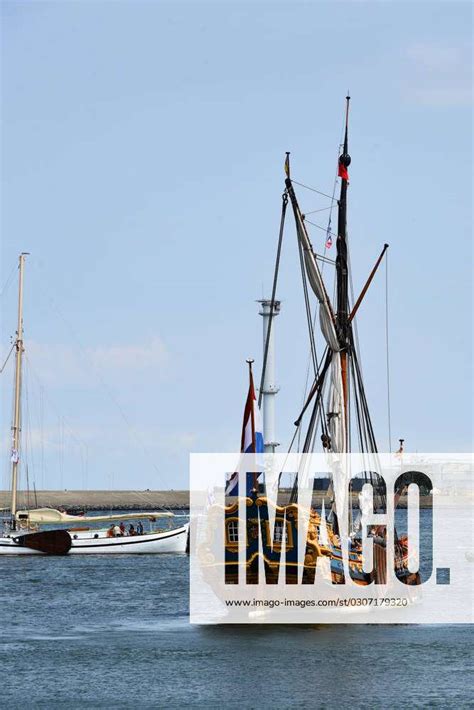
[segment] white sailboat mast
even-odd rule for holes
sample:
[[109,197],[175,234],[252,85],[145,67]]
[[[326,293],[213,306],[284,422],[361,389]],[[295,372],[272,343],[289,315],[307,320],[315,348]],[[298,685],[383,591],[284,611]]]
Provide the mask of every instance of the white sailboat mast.
[[22,374],[22,357],[24,349],[23,342],[23,289],[24,267],[26,252],[19,255],[19,281],[18,304],[18,319],[15,346],[15,378],[14,401],[14,411],[12,429],[12,450],[11,454],[12,472],[12,485],[11,512],[13,519],[17,511],[17,498],[18,474],[20,451],[21,415],[21,396]]

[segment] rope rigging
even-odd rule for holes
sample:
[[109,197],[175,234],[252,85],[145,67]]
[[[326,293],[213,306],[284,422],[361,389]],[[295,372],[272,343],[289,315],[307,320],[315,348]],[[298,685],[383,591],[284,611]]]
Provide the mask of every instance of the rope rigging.
[[1,368],[0,369],[0,374],[3,373],[4,370],[8,362],[10,357],[16,346],[16,342],[14,342],[11,347],[9,352]]
[[0,291],[0,299],[5,294],[9,287],[11,283],[14,273],[17,271],[18,267],[16,263],[15,263],[10,272],[5,282]]
[[[303,405],[295,423],[295,429],[287,454],[298,439],[298,450],[305,454],[315,450],[317,432],[320,431],[323,450],[343,454],[352,451],[353,423],[355,427],[358,447],[364,461],[377,457],[378,448],[367,399],[360,360],[356,315],[389,246],[385,244],[358,297],[354,298],[347,229],[347,191],[349,183],[348,169],[351,163],[348,146],[349,95],[346,102],[344,138],[338,152],[338,168],[332,196],[290,178],[289,152],[285,162],[286,178],[272,292],[270,321],[266,336],[259,400],[261,404],[280,260],[285,217],[288,199],[291,203],[295,221],[298,251],[309,341],[309,354]],[[295,194],[294,184],[331,200],[329,205],[302,214]],[[386,261],[385,325],[389,443],[391,447],[389,344],[388,295],[388,266]],[[326,342],[322,358],[318,358],[316,332],[316,313],[311,301],[311,292],[316,295],[319,305],[320,326]],[[309,238],[307,225],[313,226],[326,234],[324,254],[316,254]],[[374,470],[377,466],[367,465],[363,476],[374,485],[374,492],[379,501],[385,505],[385,493]],[[334,295],[331,302],[322,275],[325,263],[335,265]],[[327,227],[311,222],[307,216],[329,210]],[[326,412],[324,402],[328,372],[331,372],[331,387]],[[338,207],[337,220],[337,233],[331,230],[332,210],[336,203]],[[325,255],[332,243],[336,238],[336,260],[331,259]],[[294,502],[297,496],[297,472],[290,500]],[[311,368],[314,375],[313,384],[307,394]],[[310,408],[309,418],[303,430],[301,422]],[[340,197],[334,199],[340,177]],[[303,443],[300,449],[300,436]]]
[[298,237],[297,241],[298,247],[300,267],[302,279],[306,316],[309,335],[311,359],[312,359],[315,377],[317,377],[318,366],[317,365],[317,357],[312,314],[308,291],[306,272],[304,262],[303,249],[299,235],[297,235]]
[[[325,207],[305,212],[303,216],[304,222],[322,229],[318,225],[307,219],[309,215],[329,210],[328,222],[325,230],[326,238],[324,245],[324,254],[321,255],[315,252],[316,259],[321,262],[321,277],[323,277],[325,263],[335,265],[336,261],[326,256],[327,251],[332,245],[332,233],[331,229],[332,211],[336,202],[335,195],[337,186],[338,172],[335,171],[331,201],[330,205]],[[301,431],[300,426],[301,418],[307,406],[305,404],[307,397],[309,374],[312,356],[312,347],[310,349],[304,389],[303,402],[304,408],[296,423],[298,427],[298,449],[300,445],[300,437]],[[324,430],[322,434],[322,438],[327,435],[326,419],[323,411],[322,413],[321,420]],[[312,323],[312,332],[315,329],[317,316],[316,311]],[[326,357],[327,351],[326,347],[322,360]]]
[[315,193],[325,197],[331,200],[332,201],[334,201],[334,195],[332,196],[327,194],[312,187],[299,182],[291,178],[292,183],[309,190]]
[[[345,451],[351,451],[352,410],[356,422],[358,442],[361,453],[377,454],[377,446],[367,401],[358,352],[358,340],[355,316],[389,245],[385,245],[357,300],[354,299],[346,225],[346,201],[348,181],[347,169],[351,162],[348,150],[347,130],[348,100],[346,111],[346,129],[339,160],[338,174],[341,179],[341,194],[339,200],[336,269],[335,298],[337,302],[335,317],[340,350],[342,372],[344,413],[335,416],[345,416]],[[313,250],[307,239],[303,242],[301,232],[306,224],[311,224],[325,232],[329,236],[336,236],[331,231],[331,214],[326,228],[311,222],[301,213],[292,187],[293,183],[329,198],[334,203],[334,197],[291,179],[287,162],[287,187],[295,216],[299,255],[308,331],[310,340],[310,357],[315,375],[315,380],[300,414],[295,422],[300,437],[302,418],[313,401],[313,406],[302,449],[304,453],[309,451],[315,440],[315,426],[321,427],[324,448],[331,447],[331,442],[327,434],[327,424],[323,402],[323,393],[326,377],[332,357],[332,350],[327,347],[319,364],[316,353],[315,323],[313,318],[307,280],[307,272],[303,248]],[[323,267],[326,260],[324,256],[320,258]],[[387,315],[387,335],[388,339],[388,319]],[[313,213],[324,210],[312,210]],[[336,177],[334,191],[337,183]]]
[[[337,176],[341,178],[339,201],[334,198],[337,181],[336,176],[333,196],[290,178],[288,155],[285,167],[287,189],[294,213],[310,349],[304,390],[305,402],[295,422],[296,429],[290,444],[289,454],[298,436],[298,449],[303,455],[315,450],[317,433],[320,429],[323,449],[335,454],[347,454],[358,447],[363,463],[363,479],[372,484],[374,513],[386,511],[387,491],[380,472],[377,442],[368,403],[361,363],[356,315],[385,256],[385,328],[388,449],[392,451],[389,326],[388,244],[385,244],[359,295],[355,299],[351,269],[347,228],[347,191],[349,183],[348,169],[351,163],[348,147],[348,121],[350,96],[346,96],[345,137],[339,151]],[[331,204],[302,214],[292,185],[297,185],[331,200]],[[316,320],[311,299],[313,291],[319,303],[320,328],[327,344],[319,363],[316,348]],[[324,255],[316,254],[309,239],[307,224],[326,233]],[[335,264],[336,274],[333,299],[329,299],[322,273],[325,263]],[[296,502],[298,494],[298,478],[304,477],[302,458],[291,490],[290,502]],[[324,227],[311,221],[307,216],[328,210],[329,214],[328,225]],[[336,262],[326,257],[326,251],[332,244],[332,238],[336,238]],[[332,207],[338,205],[337,234],[331,230]],[[326,381],[331,381],[326,414],[324,408]],[[307,395],[311,366],[314,373],[314,381]],[[351,528],[355,534],[358,523],[354,520]],[[309,418],[302,427],[303,418],[308,411]],[[338,520],[334,515],[334,526]],[[300,436],[303,444],[299,446]]]

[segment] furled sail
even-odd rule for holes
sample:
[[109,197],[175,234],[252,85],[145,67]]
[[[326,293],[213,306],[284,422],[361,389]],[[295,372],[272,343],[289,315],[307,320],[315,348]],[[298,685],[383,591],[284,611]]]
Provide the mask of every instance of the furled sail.
[[329,391],[327,411],[329,436],[331,440],[331,448],[333,452],[341,453],[345,452],[346,439],[344,409],[344,402],[343,385],[341,371],[341,356],[339,352],[334,352],[332,356],[331,367],[330,386]]
[[328,428],[331,444],[331,451],[344,454],[346,446],[346,440],[344,402],[340,346],[335,326],[335,320],[331,304],[328,297],[317,261],[303,221],[298,210],[299,223],[298,233],[303,249],[306,272],[311,286],[319,302],[319,315],[321,331],[332,353],[329,394],[327,408]]
[[303,249],[306,272],[312,289],[317,297],[319,304],[319,314],[321,331],[328,345],[333,352],[339,351],[340,347],[335,327],[335,320],[329,298],[327,294],[319,267],[301,215],[298,208],[296,212],[297,219],[298,235]]
[[332,355],[328,407],[328,431],[330,439],[330,447],[333,452],[342,453],[346,452],[346,436],[344,391],[342,378],[341,345],[336,328],[336,320],[332,306],[325,287],[321,272],[319,268],[293,188],[291,180],[287,179],[286,185],[292,205],[296,223],[298,239],[303,251],[304,265],[309,283],[319,302],[319,317],[321,331]]

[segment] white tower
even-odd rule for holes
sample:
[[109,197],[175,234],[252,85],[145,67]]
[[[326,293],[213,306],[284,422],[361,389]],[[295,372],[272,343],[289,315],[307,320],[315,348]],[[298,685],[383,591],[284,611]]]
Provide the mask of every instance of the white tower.
[[265,358],[265,349],[267,341],[267,335],[270,322],[270,315],[272,318],[264,378],[261,391],[262,397],[262,405],[264,448],[265,452],[274,453],[279,444],[275,439],[275,396],[279,390],[275,383],[274,339],[275,321],[275,317],[279,314],[281,301],[273,301],[273,315],[272,312],[272,300],[263,299],[258,301],[262,305],[259,313],[263,318],[263,355]]

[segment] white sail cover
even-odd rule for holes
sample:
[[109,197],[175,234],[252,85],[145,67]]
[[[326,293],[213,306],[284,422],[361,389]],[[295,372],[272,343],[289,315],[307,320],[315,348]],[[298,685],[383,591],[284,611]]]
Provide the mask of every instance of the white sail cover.
[[330,381],[327,409],[329,435],[331,440],[331,449],[333,453],[346,453],[345,408],[341,365],[340,344],[336,332],[334,315],[330,301],[326,291],[320,270],[300,212],[298,211],[297,215],[298,221],[298,233],[303,249],[306,272],[311,286],[319,302],[319,314],[321,331],[332,354]]
[[16,513],[16,519],[21,522],[23,520],[33,523],[41,524],[64,523],[80,523],[118,521],[141,518],[146,519],[150,519],[166,517],[174,517],[173,513],[169,511],[139,511],[122,514],[114,514],[94,516],[78,515],[73,515],[51,508],[39,508],[30,510],[21,510]]
[[331,306],[317,262],[302,219],[300,214],[298,214],[299,226],[299,233],[304,253],[304,258],[307,275],[312,289],[316,296],[320,305],[319,315],[321,331],[329,347],[333,352],[337,352],[340,348],[334,324],[334,318]]
[[331,448],[333,452],[344,453],[346,439],[344,409],[344,401],[343,386],[341,368],[341,358],[340,353],[336,352],[332,354],[331,371],[331,377],[327,408],[329,434],[331,439]]

